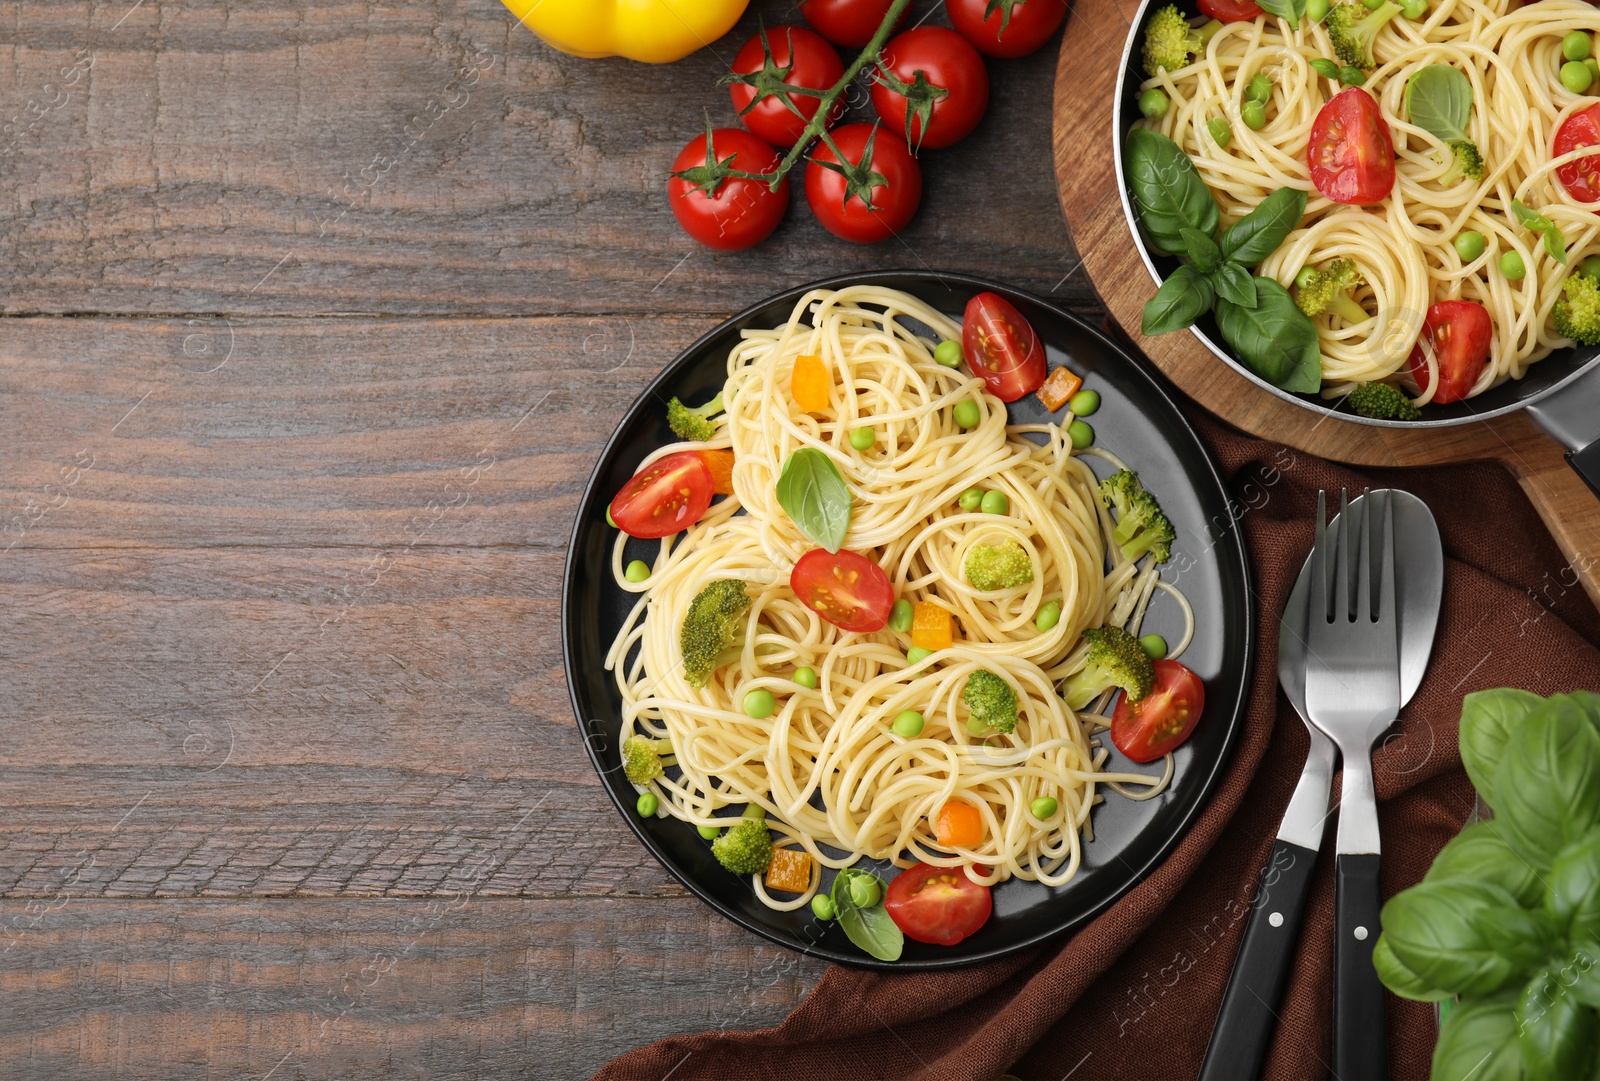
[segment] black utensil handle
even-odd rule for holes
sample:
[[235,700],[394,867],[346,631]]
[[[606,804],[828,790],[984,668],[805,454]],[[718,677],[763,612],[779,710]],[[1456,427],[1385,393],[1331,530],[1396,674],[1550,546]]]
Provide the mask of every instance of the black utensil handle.
[[1259,1077],[1262,1063],[1275,1027],[1277,1008],[1296,954],[1301,922],[1317,852],[1280,839],[1276,841],[1267,863],[1199,1075],[1200,1081],[1248,1081]]
[[1333,1037],[1333,1076],[1336,1081],[1380,1081],[1388,1076],[1385,990],[1377,975],[1372,957],[1379,930],[1380,893],[1378,853],[1366,854],[1339,854],[1336,859],[1336,912],[1335,991]]
[[1566,456],[1568,461],[1596,494],[1600,497],[1600,439],[1581,449],[1571,452]]

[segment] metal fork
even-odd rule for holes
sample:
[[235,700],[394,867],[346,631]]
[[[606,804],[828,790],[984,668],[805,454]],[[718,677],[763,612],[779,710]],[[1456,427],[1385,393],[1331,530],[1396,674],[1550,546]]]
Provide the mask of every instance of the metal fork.
[[1387,492],[1369,495],[1358,508],[1349,508],[1347,493],[1341,492],[1341,514],[1334,530],[1326,526],[1326,493],[1319,493],[1317,533],[1307,617],[1306,705],[1310,720],[1340,747],[1343,771],[1336,850],[1336,926],[1333,1075],[1337,1081],[1369,1081],[1387,1076],[1384,992],[1371,959],[1379,930],[1379,834],[1370,748],[1396,718],[1400,705],[1393,509]]

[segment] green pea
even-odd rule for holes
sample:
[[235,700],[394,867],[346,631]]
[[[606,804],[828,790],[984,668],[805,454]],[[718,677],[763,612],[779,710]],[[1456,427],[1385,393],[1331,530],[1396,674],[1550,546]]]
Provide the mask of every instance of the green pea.
[[1160,660],[1168,654],[1168,645],[1164,637],[1158,634],[1143,635],[1139,640],[1140,646],[1151,660]]
[[1363,4],[1370,10],[1376,10],[1381,7],[1382,7],[1385,0],[1362,0]]
[[605,513],[606,523],[612,528],[619,528],[615,522],[608,505],[607,505]]
[[932,655],[933,651],[922,647],[912,646],[906,651],[906,657],[908,664],[915,665]]
[[1583,61],[1583,62],[1590,72],[1594,82],[1600,83],[1600,61],[1592,56]]
[[1231,141],[1231,130],[1226,120],[1222,118],[1213,118],[1207,122],[1207,127],[1215,143],[1222,148],[1226,148]]
[[876,878],[867,874],[850,878],[849,891],[853,902],[860,908],[871,908],[877,905],[881,897],[881,888]]
[[1247,84],[1245,97],[1250,100],[1264,104],[1270,99],[1272,91],[1272,82],[1262,73],[1256,73]]
[[830,921],[836,917],[835,905],[828,894],[819,893],[812,898],[811,907],[814,914],[819,920]]
[[1314,23],[1321,23],[1331,11],[1331,0],[1307,0],[1306,9],[1306,16]]
[[911,602],[904,598],[897,599],[892,608],[888,623],[889,628],[896,633],[908,633],[912,628],[914,616],[913,606]]
[[1348,86],[1360,87],[1366,83],[1366,75],[1359,69],[1352,66],[1345,66],[1340,68],[1339,75],[1340,82]]
[[1085,389],[1077,392],[1069,401],[1068,408],[1077,417],[1089,416],[1097,412],[1101,404],[1101,396],[1097,391]]
[[803,666],[796,669],[792,677],[793,682],[802,687],[809,690],[815,690],[819,684],[819,678],[815,669],[809,666]]
[[1169,96],[1162,90],[1158,88],[1151,88],[1141,93],[1138,99],[1138,108],[1142,116],[1151,119],[1159,119],[1165,115],[1170,105]]
[[1036,617],[1035,624],[1037,629],[1041,632],[1047,632],[1055,627],[1059,622],[1062,606],[1060,600],[1054,600],[1042,606]]
[[697,827],[697,832],[702,839],[708,840],[714,840],[721,834],[721,829],[714,825],[702,825]]
[[1428,9],[1427,0],[1401,0],[1401,12],[1404,18],[1411,21],[1420,21],[1426,16]]
[[1298,289],[1306,289],[1315,281],[1318,275],[1318,271],[1314,268],[1308,265],[1301,268],[1295,278],[1295,284]]
[[961,343],[955,340],[944,340],[939,343],[934,352],[934,358],[937,363],[945,367],[954,368],[958,367],[964,360],[964,355]]
[[980,506],[984,513],[1003,515],[1009,513],[1009,498],[1004,492],[997,490],[988,490],[983,495]]
[[654,793],[648,791],[639,795],[636,804],[636,810],[640,817],[647,818],[655,816],[659,808],[659,799]]
[[977,403],[970,400],[964,400],[959,402],[954,406],[953,415],[956,424],[964,430],[969,430],[977,426],[981,419],[981,414]]
[[1579,31],[1574,31],[1567,34],[1562,40],[1562,52],[1567,61],[1583,61],[1590,56],[1592,49],[1592,40],[1589,34]]
[[643,561],[637,559],[630,562],[625,568],[624,577],[629,583],[640,583],[648,579],[651,573],[651,567]]
[[1575,94],[1581,94],[1588,90],[1594,80],[1588,66],[1584,62],[1570,61],[1562,65],[1560,72],[1560,79],[1564,87]]
[[1264,106],[1260,102],[1254,101],[1246,101],[1240,107],[1240,118],[1247,128],[1251,130],[1259,130],[1265,126],[1266,119]]
[[746,693],[743,698],[742,705],[744,712],[753,719],[764,719],[771,716],[775,712],[776,706],[776,700],[770,691],[763,689],[755,689]]
[[1325,78],[1337,80],[1341,66],[1333,61],[1325,58],[1315,58],[1309,62],[1309,66],[1317,73]]
[[1504,253],[1499,260],[1499,267],[1502,274],[1508,281],[1521,281],[1526,276],[1526,269],[1523,259],[1518,252],[1512,250]]
[[1074,450],[1084,450],[1093,444],[1095,439],[1094,429],[1087,423],[1081,420],[1073,420],[1068,430],[1069,437]]
[[1456,251],[1463,262],[1470,263],[1482,255],[1486,247],[1486,239],[1481,233],[1473,230],[1466,230],[1457,235],[1453,242]]
[[978,510],[981,504],[984,490],[977,488],[969,488],[960,495],[958,503],[961,510],[969,512]]
[[1030,805],[1030,811],[1035,818],[1042,820],[1050,818],[1056,814],[1059,806],[1058,801],[1051,797],[1041,797],[1032,801]]
[[871,449],[875,443],[875,431],[869,427],[860,427],[851,431],[849,435],[849,443],[855,450],[864,452]]
[[1582,260],[1578,267],[1577,272],[1584,276],[1600,280],[1600,255],[1591,255]]
[[907,739],[912,739],[919,735],[923,729],[925,722],[923,714],[914,710],[904,710],[897,715],[892,725],[892,729],[895,734]]

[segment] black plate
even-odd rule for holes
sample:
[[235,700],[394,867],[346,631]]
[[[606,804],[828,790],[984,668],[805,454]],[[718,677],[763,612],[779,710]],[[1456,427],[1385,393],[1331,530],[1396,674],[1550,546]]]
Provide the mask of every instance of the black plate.
[[[1421,421],[1374,420],[1358,417],[1342,406],[1343,398],[1328,403],[1315,394],[1298,394],[1280,389],[1256,375],[1233,355],[1218,331],[1213,317],[1207,312],[1191,330],[1210,351],[1259,386],[1278,397],[1321,414],[1368,425],[1388,427],[1439,427],[1452,426],[1510,413],[1532,403],[1566,386],[1600,361],[1600,347],[1578,346],[1557,350],[1531,366],[1521,380],[1508,380],[1488,392],[1460,402],[1423,407]],[[1123,146],[1126,135],[1140,116],[1137,106],[1138,89],[1144,75],[1138,52],[1147,21],[1170,0],[1143,0],[1125,44],[1113,118],[1115,165],[1119,178],[1123,177]],[[1119,185],[1124,213],[1141,257],[1158,288],[1179,265],[1177,258],[1158,255],[1150,250],[1135,218],[1131,193],[1125,181]]]
[[[1199,439],[1149,370],[1088,324],[1027,294],[973,278],[917,272],[885,272],[844,276],[783,293],[748,309],[697,341],[666,367],[629,411],[603,453],[580,504],[569,550],[563,593],[563,645],[568,684],[591,759],[624,819],[661,863],[701,899],[744,927],[786,946],[846,964],[900,970],[950,967],[1002,956],[1084,924],[1149,874],[1176,845],[1220,777],[1242,722],[1255,643],[1246,554],[1221,479]],[[1013,880],[994,889],[994,916],[978,933],[952,948],[908,942],[901,961],[876,962],[851,944],[837,926],[814,921],[809,910],[774,912],[757,901],[748,880],[722,870],[695,829],[673,819],[640,819],[633,808],[638,795],[622,774],[617,749],[621,700],[603,658],[627,611],[630,596],[613,585],[608,560],[615,533],[605,522],[606,505],[648,452],[673,438],[664,420],[665,402],[675,394],[691,402],[708,399],[725,379],[727,356],[742,328],[780,326],[807,289],[863,284],[904,290],[958,319],[972,295],[989,289],[1011,299],[1038,332],[1054,364],[1066,363],[1102,395],[1103,406],[1093,419],[1100,441],[1148,479],[1180,535],[1163,577],[1180,585],[1196,609],[1196,640],[1182,659],[1206,681],[1205,719],[1177,756],[1174,783],[1161,796],[1138,804],[1111,793],[1092,815],[1095,834],[1079,876],[1060,888]],[[1154,605],[1145,630],[1175,634],[1177,609],[1168,601]],[[1050,419],[1032,395],[1010,406],[1014,423]],[[652,554],[656,542],[630,541],[642,557]],[[1112,767],[1130,766],[1113,751]]]

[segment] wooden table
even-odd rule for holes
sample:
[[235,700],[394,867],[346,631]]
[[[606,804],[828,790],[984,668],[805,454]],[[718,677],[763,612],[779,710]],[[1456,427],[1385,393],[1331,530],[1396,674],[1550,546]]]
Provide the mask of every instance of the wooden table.
[[730,39],[668,68],[554,54],[491,0],[349,4],[21,0],[0,32],[0,163],[9,205],[0,217],[0,492],[0,604],[0,1074],[52,1078],[575,1078],[630,1046],[670,1033],[774,1024],[815,984],[823,966],[759,941],[690,898],[633,839],[597,786],[569,712],[556,627],[563,549],[580,489],[614,421],[662,364],[723,316],[775,290],[848,269],[926,266],[991,275],[1084,309],[1095,305],[1058,211],[1049,146],[1054,51],[991,66],[995,91],[987,127],[957,149],[927,153],[925,206],[901,242],[860,249],[828,236],[799,204],[775,238],[749,254],[715,255],[687,240],[669,215],[661,175],[704,120],[733,120],[716,78],[757,21],[783,22],[791,2],[758,3]]

